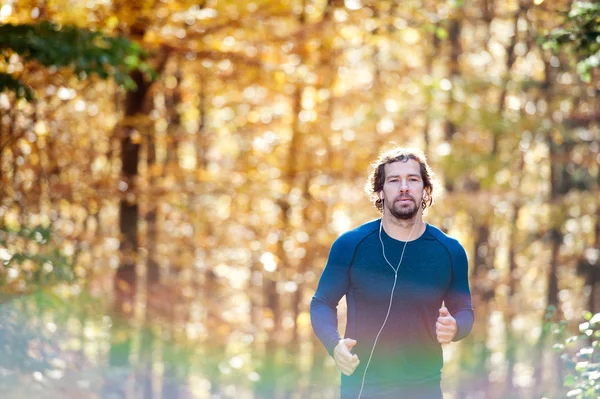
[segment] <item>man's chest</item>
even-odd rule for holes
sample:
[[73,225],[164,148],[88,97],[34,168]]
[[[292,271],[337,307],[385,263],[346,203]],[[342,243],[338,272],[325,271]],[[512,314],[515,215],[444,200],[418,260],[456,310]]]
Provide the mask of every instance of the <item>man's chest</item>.
[[350,270],[350,277],[352,289],[357,296],[370,301],[389,301],[391,290],[394,286],[394,297],[406,303],[426,301],[436,301],[441,300],[450,286],[452,277],[452,268],[450,257],[445,253],[434,248],[430,250],[406,250],[402,258],[401,251],[392,251],[384,257],[382,253],[373,252],[366,254],[357,253]]

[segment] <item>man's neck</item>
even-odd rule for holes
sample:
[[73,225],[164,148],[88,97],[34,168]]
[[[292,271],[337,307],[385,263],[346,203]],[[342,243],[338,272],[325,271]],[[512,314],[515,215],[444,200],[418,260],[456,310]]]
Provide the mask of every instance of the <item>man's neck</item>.
[[421,236],[424,232],[426,227],[419,212],[413,219],[400,219],[388,214],[383,216],[382,219],[383,227],[388,235],[396,240],[405,241],[411,241]]

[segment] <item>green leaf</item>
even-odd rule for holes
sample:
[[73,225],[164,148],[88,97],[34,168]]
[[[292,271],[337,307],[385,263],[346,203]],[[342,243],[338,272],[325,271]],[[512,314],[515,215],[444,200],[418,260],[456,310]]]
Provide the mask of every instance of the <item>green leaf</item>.
[[565,342],[567,343],[565,344],[569,344],[575,342],[579,339],[579,336],[572,336],[568,338],[567,338]]
[[15,93],[17,98],[24,98],[28,101],[30,101],[34,98],[31,88],[27,86],[20,81],[9,74],[0,72],[0,92],[9,91]]
[[553,345],[553,350],[555,350],[555,351],[559,352],[563,350],[564,350],[565,346],[562,344],[558,344],[558,343]]
[[589,362],[585,361],[583,362],[578,362],[575,367],[575,370],[579,372],[586,371],[589,364]]
[[447,39],[448,35],[448,33],[444,28],[440,27],[438,27],[435,31],[436,36],[441,40],[443,40]]
[[[134,90],[136,86],[134,80],[116,79],[117,74],[127,74],[136,69],[144,70],[146,77],[153,79],[152,68],[142,60],[148,55],[139,45],[121,37],[111,37],[101,32],[90,31],[85,29],[70,25],[61,26],[52,22],[45,21],[33,24],[22,24],[18,25],[8,24],[0,25],[0,48],[4,53],[8,50],[19,55],[26,61],[35,61],[47,67],[63,67],[72,68],[78,77],[86,78],[94,73],[103,79],[115,78],[118,84],[122,84],[129,90]],[[30,101],[33,97],[31,90],[17,79],[8,74],[0,74],[0,90],[9,90]]]
[[462,8],[464,5],[464,0],[450,0],[449,3],[449,5],[453,8]]
[[563,381],[563,385],[566,387],[571,387],[575,386],[576,382],[575,377],[571,375],[566,375]]
[[592,71],[600,66],[599,45],[598,39],[600,35],[598,27],[598,21],[600,21],[600,2],[577,1],[572,4],[571,9],[566,15],[562,25],[554,29],[550,34],[545,36],[541,41],[544,49],[551,50],[556,53],[563,49],[567,49],[571,55],[573,55],[577,62],[577,71],[582,81],[587,82],[591,82]]

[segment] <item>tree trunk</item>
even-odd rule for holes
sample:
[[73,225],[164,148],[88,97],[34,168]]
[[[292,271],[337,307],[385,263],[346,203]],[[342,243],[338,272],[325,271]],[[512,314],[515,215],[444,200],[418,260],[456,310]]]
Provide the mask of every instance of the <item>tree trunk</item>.
[[209,138],[206,132],[207,108],[207,82],[205,77],[201,74],[199,77],[200,81],[200,90],[198,94],[199,98],[199,123],[195,145],[197,160],[199,169],[205,170],[208,167],[206,154],[207,154],[209,147]]
[[516,362],[516,351],[517,345],[516,338],[512,324],[516,312],[517,304],[515,299],[517,280],[516,272],[517,268],[516,261],[516,251],[518,230],[516,226],[521,207],[521,203],[515,203],[513,207],[510,224],[511,226],[510,239],[508,251],[508,259],[509,267],[507,279],[508,290],[507,294],[507,302],[505,312],[505,334],[506,354],[507,368],[505,382],[505,388],[506,392],[504,397],[509,398],[517,398],[518,393],[514,384],[514,369]]
[[[564,144],[556,144],[549,131],[547,137],[547,144],[549,152],[550,168],[550,198],[552,226],[549,231],[551,258],[547,278],[546,308],[555,307],[554,321],[562,318],[562,313],[559,305],[558,296],[559,289],[558,282],[559,252],[563,241],[562,228],[564,221],[560,204],[562,197],[568,190],[568,177],[561,172],[566,167],[562,162],[556,163],[552,160],[563,159],[565,149]],[[537,394],[542,395],[553,388],[548,382],[555,381],[556,389],[560,383],[554,379],[555,375],[544,378],[544,371],[554,374],[560,372],[551,368],[544,370],[541,360],[536,366],[534,376],[538,390]],[[548,333],[543,327],[535,349],[535,358],[542,360]],[[545,61],[546,97],[551,104],[551,90],[554,78],[550,71],[550,65]],[[561,361],[552,354],[557,366]],[[544,315],[542,322],[542,328],[547,321]]]
[[[460,71],[459,58],[461,54],[460,36],[462,27],[460,18],[457,15],[456,17],[449,19],[448,34],[448,40],[450,44],[450,61],[448,66],[448,70],[449,79],[453,87],[461,73]],[[444,124],[445,140],[450,143],[456,130],[456,126],[453,120],[453,113],[455,106],[455,101],[452,90],[452,87],[449,92],[450,97],[447,110],[447,117]]]
[[460,385],[458,389],[458,398],[466,398],[473,393],[481,394],[486,392],[489,385],[487,363],[490,352],[487,346],[490,308],[490,303],[495,294],[494,289],[495,283],[489,280],[488,272],[493,268],[494,256],[494,250],[489,241],[489,227],[484,220],[477,228],[475,232],[475,251],[471,276],[472,298],[474,311],[478,321],[474,325],[471,333],[461,347],[460,361],[462,374]]
[[[5,195],[5,184],[3,180],[4,179],[3,168],[3,164],[4,152],[5,146],[8,141],[8,137],[5,137],[3,122],[3,113],[0,107],[0,206],[4,205],[3,204],[3,199]],[[0,228],[2,228],[4,224],[3,222],[4,218],[3,215],[0,219]]]
[[[592,277],[589,283],[591,290],[588,302],[588,308],[593,314],[600,313],[600,255],[596,259],[595,263],[592,267],[591,273]],[[595,241],[594,247],[596,250],[600,248],[600,204],[597,204],[596,212],[595,231]],[[597,174],[597,184],[596,191],[600,193],[600,170]]]
[[[121,233],[121,243],[120,247],[122,259],[114,278],[114,286],[115,296],[113,320],[113,325],[111,329],[111,345],[109,353],[109,364],[113,367],[128,367],[132,341],[131,330],[126,321],[133,313],[136,290],[136,262],[138,243],[138,205],[136,195],[135,181],[138,171],[140,142],[134,138],[134,128],[124,126],[121,141],[122,176],[121,181],[123,196],[120,203],[119,225]],[[141,72],[135,71],[130,75],[137,85],[137,90],[127,93],[125,100],[124,119],[142,113],[150,83],[145,81]],[[113,390],[118,389],[123,392],[124,386],[118,386],[111,387],[105,386],[105,389]]]
[[[461,17],[457,15],[449,19],[448,34],[448,41],[450,45],[450,59],[448,67],[448,79],[452,85],[448,93],[449,97],[446,109],[446,114],[443,126],[444,135],[446,143],[451,143],[453,137],[456,132],[456,125],[454,121],[454,111],[456,107],[456,102],[453,94],[454,86],[457,82],[460,72],[459,57],[461,53],[460,39],[461,27]],[[445,190],[449,193],[453,192],[455,188],[452,179],[446,179],[445,184]]]
[[[424,143],[424,147],[423,151],[430,160],[432,155],[430,145],[429,133],[432,116],[431,116],[433,104],[433,94],[431,89],[428,89],[426,96],[426,100],[425,123],[423,131]],[[439,24],[435,23],[434,30],[431,34],[431,41],[432,45],[426,53],[426,75],[433,79],[433,71],[434,59],[438,54],[441,42],[438,36],[437,31]]]
[[[138,246],[138,219],[139,213],[135,183],[138,173],[138,167],[140,147],[140,142],[134,138],[134,129],[130,127],[125,127],[121,141],[121,153],[122,167],[123,197],[120,202],[120,214],[119,223],[121,234],[121,243],[120,248],[123,256],[121,264],[118,269],[115,278],[116,310],[125,314],[131,314],[136,287],[136,276],[135,265]],[[140,71],[134,71],[131,76],[138,86],[137,90],[127,93],[125,101],[125,118],[131,117],[141,113],[143,109],[150,84],[144,80]]]
[[[600,255],[594,259],[594,255],[590,255],[600,248],[600,204],[596,204],[596,217],[594,231],[594,242],[592,246],[587,248],[580,259],[578,265],[578,272],[586,276],[586,286],[590,288],[586,309],[593,314],[600,313]],[[597,172],[596,192],[600,194],[600,172]]]
[[141,392],[141,397],[144,399],[154,399],[153,384],[153,365],[154,337],[152,331],[152,329],[147,326],[142,328],[139,355],[139,365],[136,377],[137,377],[137,387]]
[[158,238],[157,213],[159,202],[155,195],[157,188],[157,180],[155,175],[157,159],[156,158],[156,132],[152,127],[146,141],[146,157],[147,169],[149,174],[148,179],[148,192],[146,207],[147,211],[145,217],[146,224],[145,245],[147,252],[146,277],[146,283],[150,290],[153,285],[160,283],[160,272],[156,254],[156,250]]
[[[505,108],[506,98],[512,67],[516,59],[515,53],[514,49],[518,41],[518,23],[520,18],[528,9],[521,5],[520,6],[514,17],[513,24],[513,29],[514,33],[509,44],[506,49],[506,61],[505,70],[506,76],[503,78],[501,90],[499,97],[498,112],[497,110],[498,115],[503,115]],[[492,152],[496,153],[498,149],[498,140],[503,131],[495,130],[493,134]]]

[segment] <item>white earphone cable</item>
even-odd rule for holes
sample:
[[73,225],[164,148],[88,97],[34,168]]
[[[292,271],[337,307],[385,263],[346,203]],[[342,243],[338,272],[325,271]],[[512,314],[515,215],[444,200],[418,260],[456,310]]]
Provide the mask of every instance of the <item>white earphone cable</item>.
[[381,234],[383,222],[383,216],[380,223],[379,232],[379,238],[382,248],[383,257],[387,263],[394,271],[394,281],[390,296],[390,299],[386,316],[380,329],[375,338],[374,343],[372,348],[363,374],[360,391],[357,399],[360,399],[363,391],[366,374],[370,364],[378,339],[386,324],[392,307],[393,297],[397,281],[397,274],[402,262],[407,243],[409,242],[417,222],[416,220],[406,241],[404,244],[400,259],[398,265],[395,269],[387,258],[385,254],[385,250],[384,245]]

